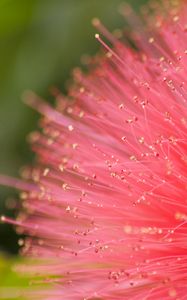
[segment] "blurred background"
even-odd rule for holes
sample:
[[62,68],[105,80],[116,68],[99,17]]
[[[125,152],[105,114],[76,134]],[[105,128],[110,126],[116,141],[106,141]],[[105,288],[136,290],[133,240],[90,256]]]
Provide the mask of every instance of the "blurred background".
[[[39,116],[36,112],[26,106],[21,99],[24,90],[30,89],[49,100],[49,89],[51,85],[54,85],[64,92],[66,91],[66,81],[71,75],[72,68],[81,65],[81,56],[84,54],[94,55],[100,46],[94,37],[95,30],[91,23],[92,17],[98,17],[111,30],[122,27],[124,23],[123,17],[118,14],[118,7],[122,0],[0,0],[0,173],[18,177],[20,167],[32,161],[32,155],[27,144],[26,139],[27,134],[37,127],[37,120]],[[11,225],[0,224],[0,285],[6,284],[17,280],[11,274],[10,267],[13,259],[12,255],[17,255],[18,251],[18,238],[14,230]],[[17,192],[12,189],[0,187],[0,215],[4,215],[13,216],[15,213],[13,207],[14,202],[9,200],[18,197]],[[130,2],[136,10],[147,0],[131,0]]]

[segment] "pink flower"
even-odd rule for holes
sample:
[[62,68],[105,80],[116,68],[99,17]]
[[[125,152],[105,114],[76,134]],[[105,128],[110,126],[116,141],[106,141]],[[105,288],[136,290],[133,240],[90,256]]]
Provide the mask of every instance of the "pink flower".
[[[187,299],[187,137],[187,14],[187,7],[185,3],[180,13],[171,9],[169,21],[163,22],[160,12],[145,31],[142,26],[132,31],[134,49],[111,35],[98,20],[93,20],[96,27],[114,45],[110,48],[99,35],[95,35],[107,52],[95,58],[89,74],[85,75],[78,68],[74,72],[74,84],[70,89],[67,102],[59,92],[55,90],[57,105],[55,110],[31,93],[27,96],[28,102],[45,116],[40,123],[42,130],[31,135],[32,147],[38,159],[34,168],[27,168],[23,173],[26,183],[17,181],[12,183],[22,189],[23,209],[16,221],[6,220],[14,223],[27,235],[22,252],[29,257],[38,257],[40,263],[23,267],[24,271],[39,274],[47,286],[30,294],[33,299],[61,300],[116,300]],[[129,10],[127,17],[128,21],[140,26],[140,20]],[[1,182],[7,183],[7,178],[1,178]]]

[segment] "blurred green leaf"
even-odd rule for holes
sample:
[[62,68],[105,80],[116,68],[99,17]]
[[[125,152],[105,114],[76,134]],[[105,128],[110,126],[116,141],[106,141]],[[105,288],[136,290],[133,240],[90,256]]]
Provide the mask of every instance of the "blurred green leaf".
[[0,256],[0,299],[7,300],[11,299],[15,299],[19,300],[24,299],[20,296],[21,294],[21,289],[23,289],[28,286],[28,279],[24,278],[17,274],[14,270],[15,265],[22,263],[20,258],[10,258],[2,256]]

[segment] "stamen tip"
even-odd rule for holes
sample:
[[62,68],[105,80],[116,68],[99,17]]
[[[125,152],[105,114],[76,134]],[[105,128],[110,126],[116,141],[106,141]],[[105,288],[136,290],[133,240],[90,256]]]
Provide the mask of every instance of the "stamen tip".
[[2,222],[5,222],[6,220],[6,218],[3,214],[0,218],[1,223]]
[[92,24],[95,28],[96,27],[100,25],[100,20],[97,18],[93,18],[92,20]]
[[100,36],[97,32],[95,35],[96,40],[97,39],[101,38],[100,37]]
[[26,104],[30,106],[31,106],[36,102],[35,98],[35,94],[30,90],[25,90],[22,95],[22,101]]

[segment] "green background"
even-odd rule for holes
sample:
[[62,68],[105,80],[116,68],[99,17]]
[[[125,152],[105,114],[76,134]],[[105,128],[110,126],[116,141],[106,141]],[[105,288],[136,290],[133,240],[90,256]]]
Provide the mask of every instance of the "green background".
[[[28,89],[33,91],[49,100],[49,89],[51,85],[54,85],[64,92],[66,91],[66,82],[71,76],[71,72],[72,68],[81,65],[81,55],[88,54],[94,55],[100,46],[94,37],[95,30],[91,23],[92,17],[99,17],[109,30],[118,28],[124,25],[123,17],[118,14],[118,7],[122,0],[0,0],[0,173],[18,177],[20,167],[32,161],[32,155],[26,142],[26,137],[28,133],[37,127],[38,114],[34,111],[26,106],[21,100],[23,92]],[[6,265],[2,258],[11,254],[16,254],[18,250],[17,241],[17,237],[13,229],[10,225],[0,224],[0,274],[4,273],[2,265]],[[6,199],[12,197],[17,197],[16,191],[4,187],[0,187],[0,214],[14,216],[14,211],[6,208]],[[130,0],[131,4],[137,9],[146,0]],[[6,285],[7,281],[3,282],[3,278],[8,277],[3,275],[0,279],[0,285]],[[11,260],[8,261],[7,267],[8,273]],[[11,274],[10,281],[16,283],[16,278],[12,279]]]

